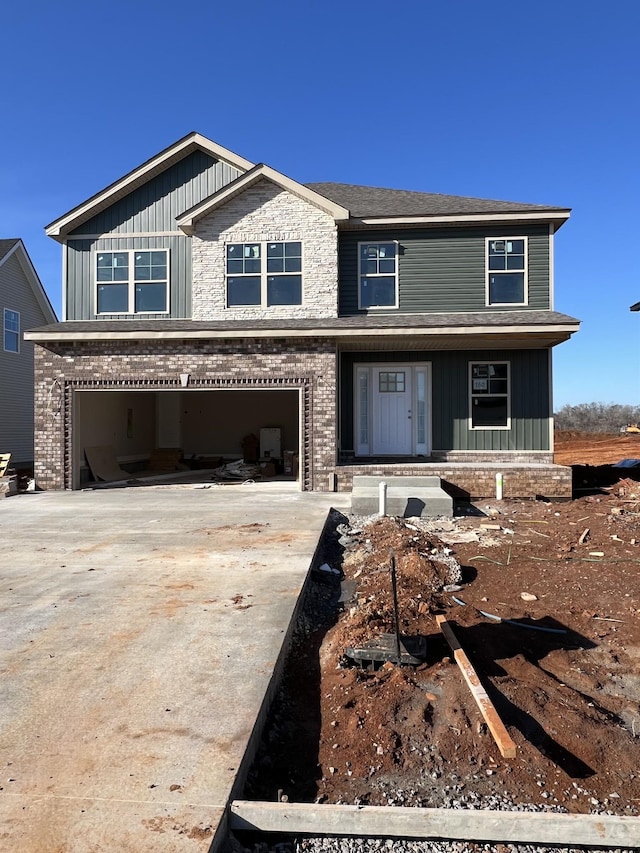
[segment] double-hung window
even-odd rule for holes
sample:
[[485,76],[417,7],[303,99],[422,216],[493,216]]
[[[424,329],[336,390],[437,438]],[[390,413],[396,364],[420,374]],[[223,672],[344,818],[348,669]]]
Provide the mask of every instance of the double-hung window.
[[380,308],[394,308],[398,306],[398,245],[395,241],[359,243],[358,262],[359,309]]
[[510,399],[509,380],[509,362],[471,362],[470,366],[470,420],[472,429],[502,429],[509,428]]
[[8,352],[19,353],[20,349],[20,315],[18,312],[5,308],[3,321],[4,337],[4,350]]
[[96,313],[164,313],[168,311],[168,249],[138,251],[132,249],[112,252],[97,252],[96,257]]
[[262,241],[258,242],[226,244],[226,269],[227,307],[248,306],[258,306],[263,307],[297,305],[302,304],[302,244],[298,241]]
[[486,245],[487,286],[487,305],[527,304],[527,237],[518,237],[516,238],[487,238]]

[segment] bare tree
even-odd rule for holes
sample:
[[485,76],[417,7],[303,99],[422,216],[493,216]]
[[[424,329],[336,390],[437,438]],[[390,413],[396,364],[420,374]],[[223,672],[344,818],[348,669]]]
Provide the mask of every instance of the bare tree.
[[554,413],[555,427],[559,429],[597,433],[616,433],[628,424],[635,423],[640,423],[640,406],[635,406],[609,403],[591,402],[573,406],[565,405],[558,412]]

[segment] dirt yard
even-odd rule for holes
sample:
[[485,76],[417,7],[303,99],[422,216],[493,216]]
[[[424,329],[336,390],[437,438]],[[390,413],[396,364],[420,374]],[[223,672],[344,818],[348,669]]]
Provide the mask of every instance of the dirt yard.
[[[579,812],[640,814],[640,482],[627,476],[565,504],[536,501],[482,501],[450,521],[407,519],[340,519],[326,559],[343,577],[318,570],[266,737],[248,784],[248,796],[272,801],[281,793],[293,801],[454,807],[461,793],[480,807],[521,804]],[[363,665],[346,653],[394,630],[389,550],[396,556],[401,635],[426,637],[426,659],[417,665]],[[445,614],[518,748],[515,759],[503,759],[434,620],[437,613]],[[608,448],[616,460],[640,454],[640,439],[618,435]],[[576,451],[576,462],[601,460],[589,448]],[[562,440],[557,455],[572,452]]]

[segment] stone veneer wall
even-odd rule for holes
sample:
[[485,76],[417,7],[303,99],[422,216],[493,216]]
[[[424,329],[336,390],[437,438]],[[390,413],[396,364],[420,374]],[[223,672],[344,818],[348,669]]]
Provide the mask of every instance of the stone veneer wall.
[[249,339],[225,341],[194,341],[84,342],[35,346],[35,475],[37,488],[46,489],[70,488],[72,484],[73,408],[73,390],[157,390],[180,389],[180,373],[190,373],[190,388],[204,390],[218,388],[300,388],[303,393],[303,428],[300,467],[304,488],[320,491],[330,490],[336,459],[336,404],[335,393],[336,353],[332,341],[310,338],[302,340]]
[[[338,305],[337,229],[333,217],[313,205],[263,179],[196,223],[196,229],[192,239],[192,316],[193,320],[304,318],[337,317]],[[302,306],[246,306],[226,307],[225,249],[227,243],[260,242],[258,241],[301,241],[303,255]]]

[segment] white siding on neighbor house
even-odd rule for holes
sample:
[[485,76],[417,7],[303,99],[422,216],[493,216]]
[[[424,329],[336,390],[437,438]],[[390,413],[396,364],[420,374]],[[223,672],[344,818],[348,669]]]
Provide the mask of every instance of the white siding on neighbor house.
[[[192,316],[193,320],[303,318],[336,317],[338,308],[337,275],[337,228],[333,217],[308,202],[265,179],[247,189],[220,208],[197,222],[192,244]],[[265,307],[255,306],[226,307],[225,246],[229,243],[259,242],[300,241],[302,245],[302,304]]]
[[[33,343],[23,341],[23,331],[51,322],[50,317],[45,317],[15,251],[0,267],[0,321],[2,325],[0,343],[0,453],[10,452],[12,456],[11,465],[32,462],[34,457],[33,446],[34,424],[34,388]],[[6,352],[4,348],[4,308],[19,312],[20,318],[20,353]]]

